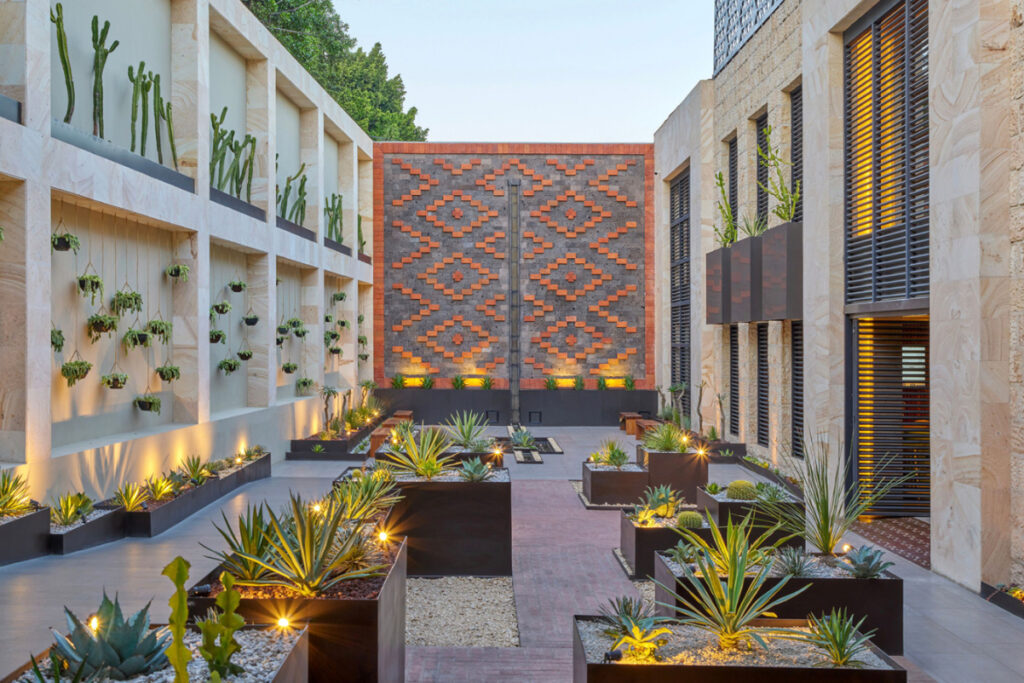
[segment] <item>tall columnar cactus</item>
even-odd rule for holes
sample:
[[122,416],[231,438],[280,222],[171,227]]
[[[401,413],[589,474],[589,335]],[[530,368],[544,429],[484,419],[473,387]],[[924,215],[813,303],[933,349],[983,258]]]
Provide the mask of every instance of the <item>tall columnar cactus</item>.
[[119,41],[115,40],[109,48],[105,46],[111,22],[105,21],[101,32],[99,28],[98,16],[94,15],[92,21],[92,42],[94,50],[94,77],[93,100],[93,134],[101,138],[104,137],[103,102],[103,72],[108,57],[119,46]]
[[52,9],[50,15],[51,22],[56,25],[58,50],[67,92],[67,107],[63,122],[70,124],[72,120],[75,103],[75,92],[71,66],[68,52],[67,37],[65,29],[62,2],[55,5],[56,13]]
[[139,100],[146,77],[145,74],[145,61],[140,61],[137,72],[133,72],[132,66],[128,66],[128,77],[133,86],[132,97],[131,122],[131,141],[130,150],[135,153],[137,134],[137,121],[139,105]]
[[172,106],[170,102],[167,101],[163,117],[167,124],[168,140],[173,163],[175,170],[178,170],[178,161],[173,126]]
[[160,83],[160,75],[156,74],[153,78],[153,101],[154,123],[154,135],[158,159],[158,163],[163,164],[163,154],[161,140],[161,125],[165,112]]
[[226,144],[229,131],[222,127],[227,113],[227,107],[224,107],[219,118],[214,114],[210,114],[212,129],[212,145],[210,163],[210,176],[211,184],[219,190],[223,190],[223,165],[226,152]]
[[140,136],[140,154],[145,157],[148,131],[149,111],[149,93],[152,87],[152,75],[151,72],[144,77],[140,75],[141,81],[140,85],[142,109],[142,120]]
[[327,237],[341,243],[343,242],[343,232],[342,228],[343,224],[343,200],[341,195],[334,193],[325,199],[325,205],[324,212],[327,223]]
[[300,225],[304,224],[307,203],[306,199],[307,195],[306,189],[307,179],[307,175],[302,175],[297,190],[295,203],[292,208],[288,218],[294,223]]
[[303,163],[298,170],[293,176],[286,178],[286,181],[283,192],[279,190],[278,195],[279,216],[288,219],[295,212],[289,212],[289,199],[292,183],[301,177],[303,177],[301,185],[303,196],[298,199],[303,202],[305,179],[303,175],[306,163]]

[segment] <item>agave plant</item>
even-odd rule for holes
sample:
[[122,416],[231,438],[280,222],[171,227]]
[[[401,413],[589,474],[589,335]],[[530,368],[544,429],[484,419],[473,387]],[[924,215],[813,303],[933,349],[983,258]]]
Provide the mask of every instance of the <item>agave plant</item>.
[[532,450],[536,446],[536,441],[532,434],[527,429],[520,427],[513,430],[511,437],[511,443],[514,448],[522,450]]
[[645,490],[644,495],[643,505],[650,510],[658,517],[668,517],[673,516],[677,507],[681,503],[680,496],[668,485],[660,485],[655,487],[649,487]]
[[202,547],[214,554],[207,556],[221,564],[227,572],[240,581],[254,582],[262,579],[267,573],[265,567],[252,560],[246,559],[247,556],[267,559],[269,547],[266,534],[267,526],[264,516],[264,508],[262,504],[248,506],[245,512],[238,516],[237,533],[233,530],[226,516],[222,510],[223,528],[214,523],[215,528],[223,539],[227,547],[227,551],[216,551],[202,543]]
[[857,668],[863,667],[864,663],[855,658],[870,651],[869,642],[877,629],[861,633],[860,629],[866,617],[862,617],[859,621],[855,621],[855,617],[848,615],[845,608],[831,610],[829,614],[818,617],[812,614],[808,616],[808,631],[793,635],[785,635],[784,638],[805,642],[823,651],[826,659],[822,662],[823,666]]
[[446,424],[445,428],[454,444],[465,449],[473,450],[471,446],[482,440],[488,421],[482,413],[467,411],[454,413]]
[[400,444],[401,452],[390,453],[390,459],[397,473],[430,479],[451,470],[455,465],[453,457],[442,455],[451,445],[444,431],[432,428],[421,427],[418,434],[407,433]]
[[649,451],[660,452],[681,452],[685,449],[682,439],[683,434],[679,427],[672,423],[667,422],[660,424],[656,427],[645,432],[642,442],[644,448]]
[[159,476],[151,478],[146,482],[145,487],[147,496],[155,501],[160,501],[168,499],[175,495],[177,488],[174,482],[170,477]]
[[33,506],[29,494],[28,484],[24,476],[4,469],[0,474],[0,518],[21,515],[30,511]]
[[659,636],[669,633],[668,629],[657,627],[671,620],[666,617],[656,616],[650,606],[642,600],[624,596],[624,597],[609,599],[609,605],[600,607],[601,620],[606,624],[605,635],[615,639],[613,649],[625,645],[632,655],[640,659],[649,659],[660,644]]
[[54,632],[54,648],[63,666],[70,671],[81,670],[85,676],[101,676],[114,680],[122,680],[159,671],[169,665],[165,652],[172,638],[166,628],[150,629],[149,604],[126,620],[116,597],[112,603],[104,592],[103,599],[94,617],[86,625],[65,607],[68,636]]
[[600,445],[599,450],[591,454],[590,459],[594,464],[611,466],[620,469],[628,462],[629,456],[615,440],[606,440]]
[[334,499],[342,509],[342,513],[345,519],[361,521],[366,520],[391,507],[401,500],[402,496],[396,493],[393,477],[376,476],[376,471],[370,475],[366,475],[361,472],[352,477],[338,482],[331,493]]
[[787,547],[783,547],[778,550],[775,557],[775,563],[783,575],[797,578],[807,576],[811,569],[812,565],[811,560],[803,548]]
[[123,508],[128,512],[134,512],[143,509],[143,505],[149,498],[148,491],[143,487],[131,482],[127,482],[115,491],[114,498],[115,503]]
[[185,460],[181,469],[181,473],[192,485],[199,486],[214,475],[209,469],[201,460],[199,456],[188,456]]
[[839,566],[852,574],[855,578],[870,579],[879,578],[886,569],[893,566],[893,562],[883,561],[884,551],[865,545],[848,552],[839,562]]
[[775,549],[791,537],[789,536],[772,541],[772,535],[779,530],[775,526],[761,531],[760,535],[752,538],[750,533],[754,526],[752,514],[749,514],[734,524],[730,515],[724,536],[708,510],[704,510],[710,532],[710,541],[706,541],[692,529],[683,527],[676,527],[676,532],[688,543],[697,548],[698,552],[709,558],[713,566],[717,567],[720,574],[727,574],[731,551],[730,542],[739,542],[729,536],[730,530],[737,529],[736,533],[743,535],[747,553],[747,564],[752,570],[764,567],[771,567]]
[[459,476],[465,481],[474,482],[480,482],[485,481],[490,478],[493,474],[489,463],[485,463],[478,457],[474,457],[462,462],[461,467],[458,471]]
[[86,518],[93,510],[93,500],[84,493],[69,492],[58,497],[56,501],[50,506],[51,522],[59,525],[68,526]]

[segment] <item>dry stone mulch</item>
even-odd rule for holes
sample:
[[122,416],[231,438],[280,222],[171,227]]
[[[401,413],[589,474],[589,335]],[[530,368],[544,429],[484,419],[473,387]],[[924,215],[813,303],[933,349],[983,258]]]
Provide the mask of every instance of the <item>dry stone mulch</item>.
[[406,645],[411,646],[454,647],[519,647],[519,635],[512,578],[441,577],[437,578],[411,578],[407,580],[406,607]]

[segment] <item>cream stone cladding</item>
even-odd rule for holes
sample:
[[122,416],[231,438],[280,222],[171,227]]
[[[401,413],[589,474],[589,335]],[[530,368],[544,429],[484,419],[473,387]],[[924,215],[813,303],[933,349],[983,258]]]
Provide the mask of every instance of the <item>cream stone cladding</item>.
[[1011,66],[1009,75],[1003,77],[1010,83],[1011,113],[1007,121],[1010,150],[1008,181],[1010,241],[1009,263],[1010,291],[1011,295],[1009,319],[1010,348],[1009,387],[1010,411],[1010,509],[1009,520],[1011,561],[1010,580],[1019,585],[1024,585],[1024,181],[1024,111],[1020,108],[1024,97],[1024,0],[1012,0],[1009,27],[1008,56]]
[[[65,87],[52,45],[51,2],[28,0],[3,5],[2,53],[26,56],[3,65],[1,91],[23,102],[22,125],[0,117],[0,224],[5,228],[0,256],[0,458],[28,475],[32,497],[42,500],[70,489],[106,497],[123,481],[135,481],[176,466],[185,456],[224,457],[252,443],[263,443],[282,459],[288,439],[306,435],[320,428],[321,403],[315,396],[294,396],[294,376],[279,388],[280,353],[275,344],[279,273],[297,288],[296,307],[310,331],[296,352],[303,374],[321,383],[325,376],[342,389],[354,389],[359,376],[353,336],[343,342],[346,360],[324,357],[324,314],[372,317],[372,267],[321,244],[324,137],[331,135],[337,166],[327,178],[346,195],[346,236],[354,230],[355,214],[372,215],[370,177],[359,168],[372,160],[372,141],[238,0],[168,0],[155,3],[170,11],[163,35],[170,62],[163,58],[162,93],[172,103],[180,172],[195,182],[194,193],[51,136],[51,121],[65,114],[52,108],[55,94]],[[173,321],[172,343],[118,357],[133,386],[122,395],[98,387],[99,376],[112,370],[119,336],[81,351],[96,363],[86,380],[69,389],[59,373],[60,358],[49,345],[51,323],[64,329],[67,341],[75,329],[79,346],[91,347],[83,328],[63,307],[84,305],[70,285],[91,256],[98,272],[103,267],[107,298],[127,281],[153,303],[145,315]],[[212,73],[239,73],[238,56],[244,60],[244,109],[234,121],[258,138],[252,204],[269,210],[264,221],[209,200],[210,115],[216,103],[210,93]],[[309,202],[304,227],[313,232],[313,241],[275,227],[273,204],[277,92],[299,107],[298,159],[307,163]],[[112,20],[108,43],[120,38],[128,55],[131,12],[143,3],[118,3],[128,9],[115,13],[101,0],[75,2],[75,11]],[[107,137],[122,147],[121,128],[112,136],[111,124],[123,115],[125,68],[112,69],[113,56],[106,72]],[[85,220],[81,253],[51,252],[49,235],[66,215]],[[78,112],[91,130],[91,61],[75,66]],[[233,310],[213,323],[230,328],[230,345],[209,345],[210,305],[227,297]],[[148,385],[164,398],[160,417],[134,413],[127,404]],[[254,358],[228,378],[217,372],[216,363],[236,352],[246,334]],[[150,372],[169,356],[181,369],[181,379],[161,388]],[[171,283],[161,272],[171,262],[190,265],[190,281]],[[245,294],[225,294],[227,279],[246,280]],[[257,326],[244,330],[239,318],[251,308],[261,319]],[[215,63],[226,47],[235,53],[231,69]],[[347,301],[334,305],[328,293],[346,291]],[[75,39],[80,45],[81,21],[75,19]],[[224,44],[211,50],[211,35]],[[171,165],[165,139],[165,166]]]

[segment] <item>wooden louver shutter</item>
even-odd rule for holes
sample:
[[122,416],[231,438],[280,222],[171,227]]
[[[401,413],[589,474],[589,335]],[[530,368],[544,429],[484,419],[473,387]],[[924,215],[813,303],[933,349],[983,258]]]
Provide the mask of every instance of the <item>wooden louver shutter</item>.
[[756,326],[756,339],[757,347],[756,351],[757,391],[757,410],[756,419],[757,443],[762,446],[769,446],[770,427],[769,400],[770,389],[769,383],[768,342],[768,323],[761,323]]
[[687,169],[671,184],[670,189],[671,333],[671,379],[673,384],[683,383],[688,387],[681,397],[683,415],[690,415],[690,351],[691,329],[690,252],[690,175]]

